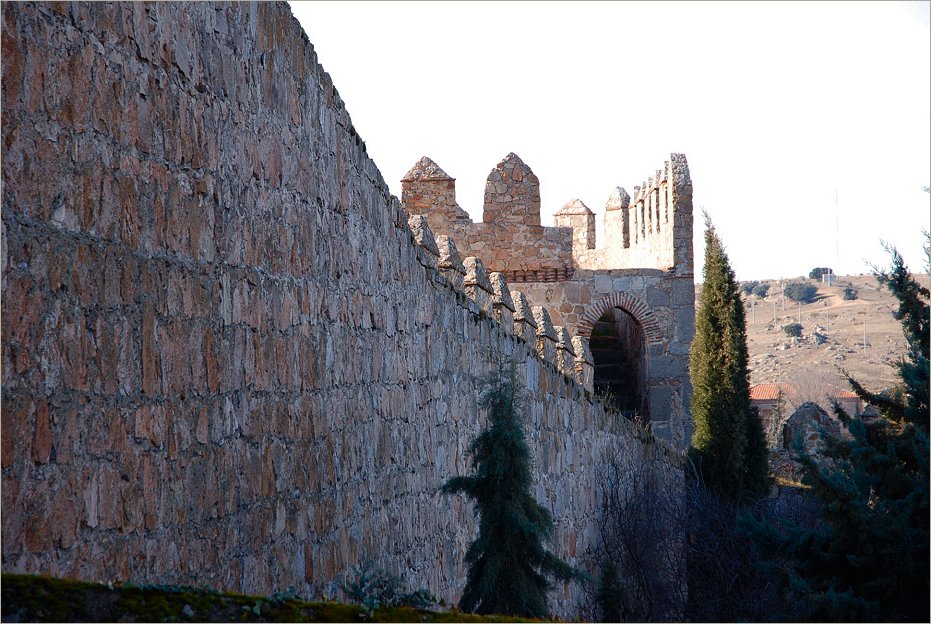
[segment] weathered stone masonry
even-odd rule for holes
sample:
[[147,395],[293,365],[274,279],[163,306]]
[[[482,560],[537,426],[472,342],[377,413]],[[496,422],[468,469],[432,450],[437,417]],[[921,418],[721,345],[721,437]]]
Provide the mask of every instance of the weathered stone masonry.
[[[467,471],[465,448],[484,422],[475,405],[478,382],[495,354],[520,361],[528,389],[527,427],[534,455],[536,495],[557,517],[557,552],[575,562],[592,542],[598,498],[595,486],[599,463],[614,455],[682,478],[678,454],[662,443],[642,441],[628,421],[607,417],[572,378],[591,384],[593,358],[584,341],[547,323],[547,310],[517,292],[454,237],[433,236],[427,224],[406,216],[366,152],[336,91],[286,4],[5,3],[2,8],[3,79],[2,540],[2,570],[101,579],[208,584],[227,589],[266,593],[292,585],[311,596],[367,556],[451,601],[456,599],[466,576],[461,557],[476,528],[470,505],[436,493],[444,478]],[[557,594],[557,612],[571,615],[572,586]]]
[[688,354],[694,330],[694,286],[692,236],[692,184],[684,155],[674,153],[657,174],[635,188],[633,198],[620,186],[609,195],[604,214],[604,245],[596,246],[595,214],[577,198],[569,201],[554,216],[556,227],[541,226],[539,180],[517,154],[510,153],[487,175],[482,223],[474,223],[456,201],[455,180],[432,160],[424,156],[402,179],[402,203],[408,213],[425,217],[433,230],[455,239],[466,253],[475,254],[490,270],[502,272],[510,283],[520,288],[531,304],[547,308],[554,324],[564,327],[571,334],[589,338],[594,333],[616,333],[605,315],[617,315],[616,325],[629,318],[630,331],[640,332],[644,345],[635,357],[623,352],[626,339],[597,336],[591,346],[596,370],[594,381],[599,388],[625,395],[618,405],[648,421],[654,434],[682,449],[688,446],[691,430]]

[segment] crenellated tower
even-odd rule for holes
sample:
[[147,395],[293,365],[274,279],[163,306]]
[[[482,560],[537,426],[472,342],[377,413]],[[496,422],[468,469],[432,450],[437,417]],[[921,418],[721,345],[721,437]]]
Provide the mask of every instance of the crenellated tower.
[[[473,223],[455,198],[455,180],[425,156],[402,179],[402,204],[408,215],[422,215],[434,231],[455,241],[464,254],[480,260],[484,268],[521,287],[514,318],[535,321],[537,348],[553,343],[553,347],[541,350],[567,369],[570,362],[591,360],[593,387],[627,417],[649,424],[655,434],[685,449],[691,434],[688,353],[694,329],[694,273],[692,238],[692,184],[685,155],[675,153],[653,174],[630,192],[616,186],[606,201],[603,217],[603,241],[596,240],[595,214],[581,199],[573,198],[554,214],[555,227],[541,226],[539,179],[520,157],[511,152],[491,170],[486,181],[482,223]],[[525,298],[533,312],[521,312],[519,300]],[[549,327],[556,327],[566,335],[557,339]],[[572,335],[586,343],[573,348]]]

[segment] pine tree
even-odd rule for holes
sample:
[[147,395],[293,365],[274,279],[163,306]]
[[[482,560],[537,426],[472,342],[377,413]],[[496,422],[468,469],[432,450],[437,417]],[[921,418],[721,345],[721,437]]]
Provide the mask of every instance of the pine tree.
[[901,303],[895,317],[901,321],[908,344],[908,353],[899,364],[900,385],[890,394],[873,394],[847,375],[853,389],[860,397],[881,409],[880,418],[849,417],[835,401],[834,409],[851,437],[827,438],[828,446],[819,459],[802,454],[806,483],[821,504],[824,522],[812,527],[783,522],[779,524],[745,517],[743,522],[773,571],[780,571],[789,585],[806,601],[813,619],[823,621],[869,620],[902,621],[929,621],[929,405],[929,291],[913,279],[897,250],[891,248],[892,270],[877,273],[878,282],[887,286]]
[[581,573],[546,550],[543,543],[553,537],[552,515],[534,500],[530,492],[532,483],[531,460],[520,419],[521,399],[514,363],[499,368],[487,381],[478,405],[488,411],[489,424],[469,446],[474,475],[452,477],[442,487],[443,494],[462,493],[474,500],[479,521],[479,533],[468,549],[465,560],[469,567],[466,586],[458,607],[464,611],[540,618],[548,616],[547,593],[554,588],[549,577],[565,581],[580,577]]
[[694,424],[692,451],[707,485],[718,494],[728,497],[764,494],[768,484],[766,443],[757,411],[750,401],[748,355],[744,310],[739,288],[720,239],[706,214],[704,277],[696,320],[696,332],[690,355],[690,374],[693,387],[692,410]]

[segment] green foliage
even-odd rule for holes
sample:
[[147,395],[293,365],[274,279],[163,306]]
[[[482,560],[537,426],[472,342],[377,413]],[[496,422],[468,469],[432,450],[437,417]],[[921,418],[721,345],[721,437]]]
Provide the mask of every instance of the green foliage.
[[579,572],[546,550],[543,543],[553,538],[553,523],[551,514],[534,500],[530,491],[532,483],[531,460],[520,418],[521,398],[515,363],[500,366],[487,379],[478,403],[488,414],[488,425],[471,443],[469,448],[474,474],[451,478],[443,484],[441,491],[446,494],[462,493],[474,500],[479,523],[479,533],[468,549],[465,560],[469,568],[466,585],[459,604],[461,610],[486,614],[495,613],[527,617],[546,617],[548,613],[547,594],[554,587],[550,578],[566,581],[583,576]]
[[800,337],[802,334],[803,326],[796,322],[788,324],[783,327],[784,332],[789,336],[794,337]]
[[753,294],[760,298],[765,298],[769,292],[770,286],[769,284],[762,283],[755,286],[753,290]]
[[745,525],[774,571],[807,602],[812,619],[823,621],[928,621],[929,617],[929,391],[929,292],[913,279],[896,250],[891,248],[892,271],[876,273],[878,281],[889,288],[900,302],[896,317],[902,322],[909,353],[899,363],[900,386],[893,393],[873,394],[848,375],[853,391],[881,410],[880,418],[850,418],[836,402],[834,409],[850,437],[826,437],[827,447],[820,458],[802,454],[804,481],[821,503],[824,522],[814,527],[802,527],[790,522],[779,524],[744,518]]
[[750,282],[745,282],[740,285],[740,289],[742,293],[748,296],[752,294],[755,288],[756,288],[761,284],[757,281],[748,281]]
[[427,608],[439,603],[438,599],[424,589],[407,592],[400,577],[376,567],[372,561],[366,560],[348,576],[340,587],[348,600],[361,606],[365,619],[371,619],[376,610],[383,607],[407,606],[419,608]]
[[232,622],[236,621],[295,622],[351,622],[367,620],[374,622],[501,622],[527,621],[497,616],[480,616],[453,611],[405,607],[381,607],[367,614],[360,606],[333,602],[308,602],[296,597],[293,591],[281,592],[265,597],[219,592],[211,589],[170,585],[112,585],[30,575],[4,574],[0,582],[3,621],[116,622]]
[[[695,426],[692,441],[692,453],[700,467],[705,482],[712,490],[726,497],[740,497],[746,494],[761,495],[767,491],[766,448],[761,426],[750,402],[748,358],[745,316],[735,277],[721,243],[706,214],[704,280],[696,320],[696,331],[690,355],[690,374],[693,386],[692,412]],[[754,456],[762,451],[762,458]]]
[[842,296],[844,300],[856,300],[858,297],[858,291],[851,286],[846,286],[843,290]]
[[786,285],[784,292],[785,296],[793,301],[805,303],[809,303],[813,301],[815,296],[817,293],[817,288],[815,285],[797,282]]
[[809,279],[821,280],[823,274],[828,273],[833,273],[833,269],[826,267],[814,267],[809,273]]

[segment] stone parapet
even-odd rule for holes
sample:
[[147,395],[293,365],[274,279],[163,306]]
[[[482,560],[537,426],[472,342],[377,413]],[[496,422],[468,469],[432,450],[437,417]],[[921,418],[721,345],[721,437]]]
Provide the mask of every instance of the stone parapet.
[[531,311],[536,324],[536,348],[538,353],[542,359],[555,365],[556,363],[556,353],[557,335],[548,312],[543,306],[532,306]]
[[511,296],[506,279],[504,274],[500,272],[492,272],[489,276],[493,292],[492,301],[493,315],[509,333],[513,332],[514,312],[514,303]]
[[514,306],[514,334],[519,337],[532,344],[535,344],[537,325],[531,307],[523,293],[519,291],[514,291],[511,293]]
[[571,378],[575,378],[575,355],[571,338],[567,330],[561,326],[553,326],[557,337],[556,352],[556,364],[558,369]]
[[[514,293],[514,322],[529,340],[518,340],[464,293],[467,271],[455,246],[431,220],[410,222],[367,152],[335,87],[286,3],[20,3],[2,5],[4,151],[2,160],[3,212],[2,564],[5,571],[152,584],[199,585],[263,595],[291,585],[302,595],[319,595],[373,553],[377,565],[453,603],[466,583],[465,551],[478,528],[471,506],[455,496],[437,496],[437,484],[470,470],[468,445],[487,423],[478,400],[491,355],[514,360],[526,391],[528,448],[532,454],[534,495],[554,516],[554,554],[594,574],[583,554],[595,549],[601,509],[596,479],[607,458],[619,458],[683,485],[681,457],[657,440],[642,441],[631,422],[611,416],[538,356],[532,308]],[[466,256],[508,229],[522,238],[520,249],[501,239],[493,251],[526,256],[536,240],[546,251],[514,268],[533,271],[570,266],[572,230],[523,224],[483,225],[482,240],[457,241]],[[425,160],[408,178],[408,198],[422,207],[440,200],[457,223],[451,178]],[[581,591],[574,583],[553,594],[553,615],[572,620]],[[473,259],[469,287],[494,305],[494,291]],[[559,282],[543,286],[536,300],[555,311]],[[651,386],[658,408],[677,403]],[[587,290],[566,285],[567,296],[583,297]],[[655,355],[668,371],[679,365]]]
[[455,290],[463,290],[466,271],[455,244],[452,238],[445,235],[440,235],[436,237],[436,241],[439,253],[437,268],[450,282]]
[[492,312],[492,302],[493,292],[491,283],[480,259],[473,256],[465,258],[463,262],[466,271],[463,284],[466,295],[474,301],[480,310],[490,315]]
[[594,360],[590,349],[589,338],[581,336],[575,336],[571,338],[575,356],[574,362],[575,380],[589,392],[593,392],[594,368]]
[[554,214],[554,222],[557,227],[567,227],[573,229],[573,252],[576,256],[586,250],[594,249],[596,245],[596,227],[594,213],[579,199],[575,198],[566,203],[561,209]]
[[469,221],[469,215],[456,203],[455,179],[450,176],[428,157],[424,156],[402,177],[402,202],[406,211],[410,214],[425,215],[433,227],[442,232],[447,222],[459,220]]
[[426,217],[419,215],[409,216],[408,225],[413,235],[415,244],[423,251],[417,256],[423,265],[432,268],[437,268],[440,257],[440,251],[429,226]]
[[484,202],[483,222],[488,223],[514,224],[540,226],[540,197],[539,180],[529,167],[512,151],[489,173],[486,183]]

